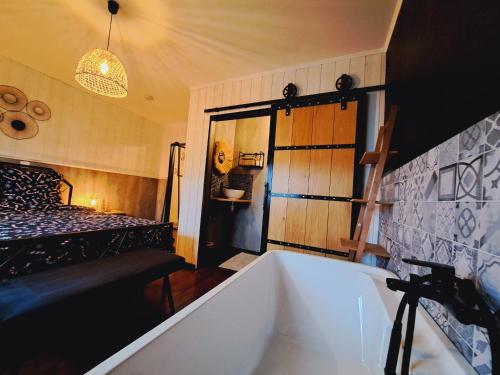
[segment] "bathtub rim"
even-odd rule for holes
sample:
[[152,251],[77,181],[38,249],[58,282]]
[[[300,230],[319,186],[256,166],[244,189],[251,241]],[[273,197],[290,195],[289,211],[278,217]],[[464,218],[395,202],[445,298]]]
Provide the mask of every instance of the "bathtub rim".
[[[285,250],[274,250],[265,253],[228,278],[205,294],[175,314],[153,328],[100,363],[85,373],[89,375],[106,374],[113,370],[137,353],[153,342],[170,328],[178,324],[224,290],[228,286],[235,282],[244,275],[257,264],[264,261],[267,257],[281,257],[285,256],[310,257],[319,258],[319,260],[337,263],[358,272],[373,276],[379,280],[388,277],[394,277],[398,278],[398,276],[390,271],[378,267],[331,258],[321,257],[311,254],[301,253],[297,253]],[[425,309],[419,304],[417,309],[419,314],[432,331],[436,333],[438,339],[451,354],[454,359],[459,362],[460,366],[471,370],[470,374],[476,374],[471,364],[466,361],[466,360]],[[398,298],[402,297],[402,293],[398,291]]]

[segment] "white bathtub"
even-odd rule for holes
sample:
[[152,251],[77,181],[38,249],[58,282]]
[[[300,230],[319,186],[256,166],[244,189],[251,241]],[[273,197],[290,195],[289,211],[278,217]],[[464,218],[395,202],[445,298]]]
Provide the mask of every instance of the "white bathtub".
[[[288,252],[274,251],[266,254],[172,317],[91,370],[88,374],[169,374],[176,375],[297,374],[318,375],[325,374],[382,374],[393,318],[401,296],[387,289],[384,278],[394,276],[385,270],[347,262]],[[426,313],[418,308],[411,367],[414,374],[476,374]]]

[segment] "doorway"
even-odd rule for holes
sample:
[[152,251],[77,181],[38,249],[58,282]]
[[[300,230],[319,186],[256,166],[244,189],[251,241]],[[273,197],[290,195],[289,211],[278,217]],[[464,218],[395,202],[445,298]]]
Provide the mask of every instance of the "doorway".
[[269,204],[269,193],[271,184],[274,137],[275,111],[265,109],[212,116],[210,121],[201,226],[200,233],[199,264],[219,264],[241,252],[258,255],[266,251]]

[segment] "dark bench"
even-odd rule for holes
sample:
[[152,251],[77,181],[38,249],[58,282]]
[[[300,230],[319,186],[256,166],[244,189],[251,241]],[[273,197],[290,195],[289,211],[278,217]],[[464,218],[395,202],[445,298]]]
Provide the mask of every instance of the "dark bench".
[[164,276],[164,294],[168,299],[170,309],[174,313],[174,307],[168,275],[182,268],[184,264],[184,258],[159,249],[139,249],[116,255],[73,265],[57,268],[0,282],[0,322],[5,323],[55,304],[63,302],[95,292],[120,286],[144,284]]

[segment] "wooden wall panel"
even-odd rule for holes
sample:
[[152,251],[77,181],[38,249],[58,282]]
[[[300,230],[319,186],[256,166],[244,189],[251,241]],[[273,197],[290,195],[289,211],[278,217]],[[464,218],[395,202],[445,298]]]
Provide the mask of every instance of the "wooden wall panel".
[[286,116],[285,110],[277,110],[276,130],[275,141],[275,146],[287,146],[291,144],[292,136],[292,125],[294,117],[293,115],[295,111],[293,109],[290,115]]
[[276,192],[285,193],[289,193],[289,173],[290,167],[291,151],[286,151],[284,150],[275,152],[274,157],[273,171],[272,190]]
[[353,190],[353,182],[354,162],[355,153],[354,149],[338,149],[336,150],[332,150],[331,167],[331,171],[330,176],[331,180],[330,185],[330,196],[351,197]]
[[328,227],[327,248],[332,249],[340,249],[340,238],[349,238],[350,234],[351,220],[345,220],[346,217],[351,217],[352,204],[344,202],[329,202],[328,223]]
[[306,223],[306,227],[304,244],[311,246],[322,248],[327,248],[327,233],[329,222],[328,224],[329,205],[327,201],[311,200],[307,202]]
[[312,127],[314,112],[314,107],[303,107],[299,108],[295,108],[289,117],[293,116],[292,135],[291,144],[287,145],[311,145],[313,128]]
[[[9,138],[0,132],[0,157],[75,167],[146,177],[159,178],[161,173],[165,173],[160,168],[164,155],[168,155],[169,144],[162,143],[167,138],[170,128],[145,119],[108,102],[84,90],[73,87],[0,55],[0,83],[17,87],[25,93],[29,100],[42,100],[51,108],[52,116],[50,120],[39,122],[39,134],[32,139],[16,140]],[[171,139],[171,143],[184,139]],[[180,124],[184,129],[186,125]]]
[[[301,192],[313,195],[330,195],[330,172],[332,164],[332,150],[315,150],[310,152],[310,161],[309,170],[308,189]],[[293,151],[294,154],[299,151]]]
[[[354,164],[354,149],[321,149],[319,150],[294,150],[288,151],[280,150],[275,152],[275,168],[273,172],[273,193],[286,193],[351,197],[353,188]],[[276,240],[322,248],[338,250],[340,246],[340,235],[349,235],[351,221],[351,211],[350,204],[316,200],[289,199],[273,197],[271,205],[269,238]],[[356,115],[357,103],[349,103],[347,109],[340,114],[335,114],[340,108],[339,104],[322,105],[310,107],[297,108],[287,117],[280,113],[277,120],[277,127],[281,146],[297,145],[328,144],[334,143],[334,134],[338,129],[337,138],[343,143],[352,143],[351,137],[356,135]],[[291,141],[289,133],[288,128],[292,128]],[[293,116],[293,123],[289,122]]]
[[[67,181],[73,185],[72,205],[90,206],[90,200],[96,197],[98,204],[96,208],[102,211],[117,210],[122,211],[131,216],[150,219],[155,219],[158,206],[163,206],[163,200],[158,203],[158,193],[159,187],[165,187],[165,180],[86,169],[58,165],[45,163],[32,163],[33,166],[39,166],[51,168],[62,174]],[[69,190],[66,184],[62,184],[62,197],[64,204],[68,199]],[[1,161],[13,163],[18,163],[18,160],[9,158],[0,158]]]
[[278,241],[285,241],[285,227],[287,211],[287,198],[273,197],[271,201],[270,215],[269,220],[268,233],[268,237],[274,239]]
[[356,128],[351,125],[356,122],[357,108],[357,102],[349,102],[346,110],[341,110],[339,103],[335,104],[335,121],[334,128],[333,143],[338,144],[350,144],[355,143],[356,139]]
[[287,199],[287,205],[285,231],[285,242],[289,242],[297,244],[305,244],[306,221],[307,209],[308,200],[294,199]]
[[311,150],[296,150],[290,152],[290,164],[289,177],[288,192],[294,194],[304,194],[307,192],[309,183],[309,176],[310,160]]
[[334,127],[335,117],[335,104],[329,104],[327,105],[314,106],[314,116],[313,120],[312,129],[311,144],[315,145],[328,144],[332,144],[333,142]]
[[[365,85],[369,82],[383,83],[384,64],[385,54],[380,51],[372,51],[349,57],[349,56],[305,64],[299,67],[291,67],[269,72],[265,72],[248,77],[244,77],[233,80],[191,89],[188,123],[187,141],[185,187],[181,197],[181,212],[178,244],[177,249],[179,254],[185,256],[187,261],[191,263],[197,263],[198,240],[200,225],[201,200],[203,195],[203,179],[205,167],[205,155],[209,117],[202,112],[205,108],[232,104],[237,104],[237,100],[242,100],[240,88],[240,94],[231,99],[232,82],[237,81],[241,82],[248,79],[252,79],[252,85],[260,79],[261,84],[260,97],[257,97],[257,88],[251,88],[250,92],[251,100],[256,101],[282,98],[283,87],[289,82],[297,83],[296,76],[300,79],[300,95],[304,92],[311,94],[319,92],[335,91],[335,79],[343,73],[351,73],[364,78],[359,83]],[[210,87],[213,91],[213,99],[210,104],[205,102],[206,92]],[[382,64],[380,71],[373,67],[373,62],[380,57]],[[376,122],[370,126],[377,126],[383,114],[379,111],[375,116]],[[364,60],[364,73],[360,74],[363,67]],[[384,96],[376,94],[377,98]],[[366,59],[359,59],[363,55]],[[384,108],[382,104],[377,108]]]

